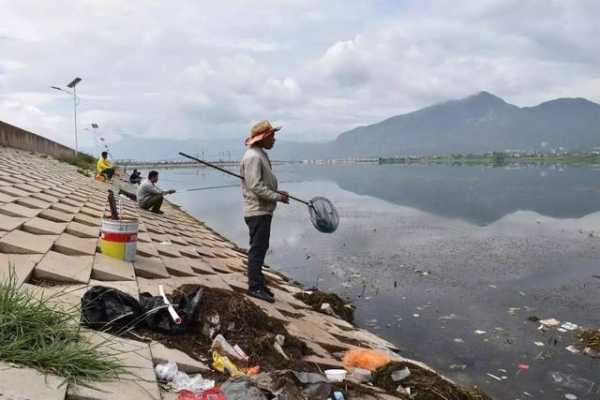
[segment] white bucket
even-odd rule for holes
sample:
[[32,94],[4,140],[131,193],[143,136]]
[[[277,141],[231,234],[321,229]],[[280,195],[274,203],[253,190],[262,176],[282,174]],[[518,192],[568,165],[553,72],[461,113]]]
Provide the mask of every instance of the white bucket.
[[138,220],[106,220],[102,219],[100,247],[102,254],[127,261],[133,262],[135,258],[137,249]]

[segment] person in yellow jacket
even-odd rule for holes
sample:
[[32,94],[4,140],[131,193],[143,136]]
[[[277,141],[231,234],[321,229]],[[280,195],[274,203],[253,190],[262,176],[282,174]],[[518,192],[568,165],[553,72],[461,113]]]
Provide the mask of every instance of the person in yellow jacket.
[[97,173],[101,175],[103,175],[110,180],[114,174],[115,170],[110,161],[109,162],[107,158],[109,154],[105,151],[101,153],[101,157],[98,159],[96,167],[97,167]]

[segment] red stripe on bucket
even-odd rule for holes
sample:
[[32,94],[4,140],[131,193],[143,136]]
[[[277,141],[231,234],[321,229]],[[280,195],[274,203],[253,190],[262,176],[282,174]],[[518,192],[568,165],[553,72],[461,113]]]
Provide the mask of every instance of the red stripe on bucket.
[[102,239],[109,241],[116,242],[133,242],[137,240],[137,233],[118,233],[106,232],[102,232]]

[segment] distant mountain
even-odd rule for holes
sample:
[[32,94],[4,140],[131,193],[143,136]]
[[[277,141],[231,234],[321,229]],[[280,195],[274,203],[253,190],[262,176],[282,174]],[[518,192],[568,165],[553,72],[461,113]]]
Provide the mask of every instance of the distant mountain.
[[414,112],[393,117],[372,125],[359,127],[343,133],[332,143],[330,149],[337,157],[360,156],[383,156],[417,154],[479,153],[509,149],[540,150],[562,147],[569,149],[589,148],[595,146],[600,146],[600,105],[581,98],[571,99],[559,99],[543,103],[534,107],[517,107],[487,92],[482,92],[464,99],[450,101],[425,108]]
[[[357,127],[341,134],[333,141],[325,143],[294,143],[280,140],[272,152],[272,159],[328,159],[354,157],[373,157],[403,155],[420,155],[462,153],[480,153],[510,149],[548,151],[553,148],[563,147],[568,150],[587,149],[600,145],[600,105],[582,98],[562,98],[542,103],[534,107],[519,107],[508,103],[496,96],[484,91],[463,99],[444,102],[409,113],[392,117],[371,125]],[[181,149],[197,153],[210,148],[210,158],[239,158],[245,149],[239,140],[206,142],[190,140],[183,141],[165,140],[144,140],[142,156],[139,144],[128,139],[114,146],[117,158],[159,159],[171,159]]]

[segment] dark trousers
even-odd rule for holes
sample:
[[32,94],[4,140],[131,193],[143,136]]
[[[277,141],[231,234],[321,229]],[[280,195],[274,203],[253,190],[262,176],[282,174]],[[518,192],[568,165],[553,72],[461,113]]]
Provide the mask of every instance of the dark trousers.
[[101,174],[106,176],[109,180],[112,179],[113,176],[115,172],[114,168],[108,168],[101,171]]
[[261,215],[259,216],[245,217],[245,221],[249,229],[250,243],[250,248],[248,252],[248,284],[250,290],[257,290],[265,287],[266,283],[262,272],[262,268],[267,251],[269,247],[270,234],[272,215]]
[[160,209],[162,205],[163,201],[163,195],[161,194],[154,194],[140,204],[140,207],[144,209],[149,210],[153,212],[158,212]]

